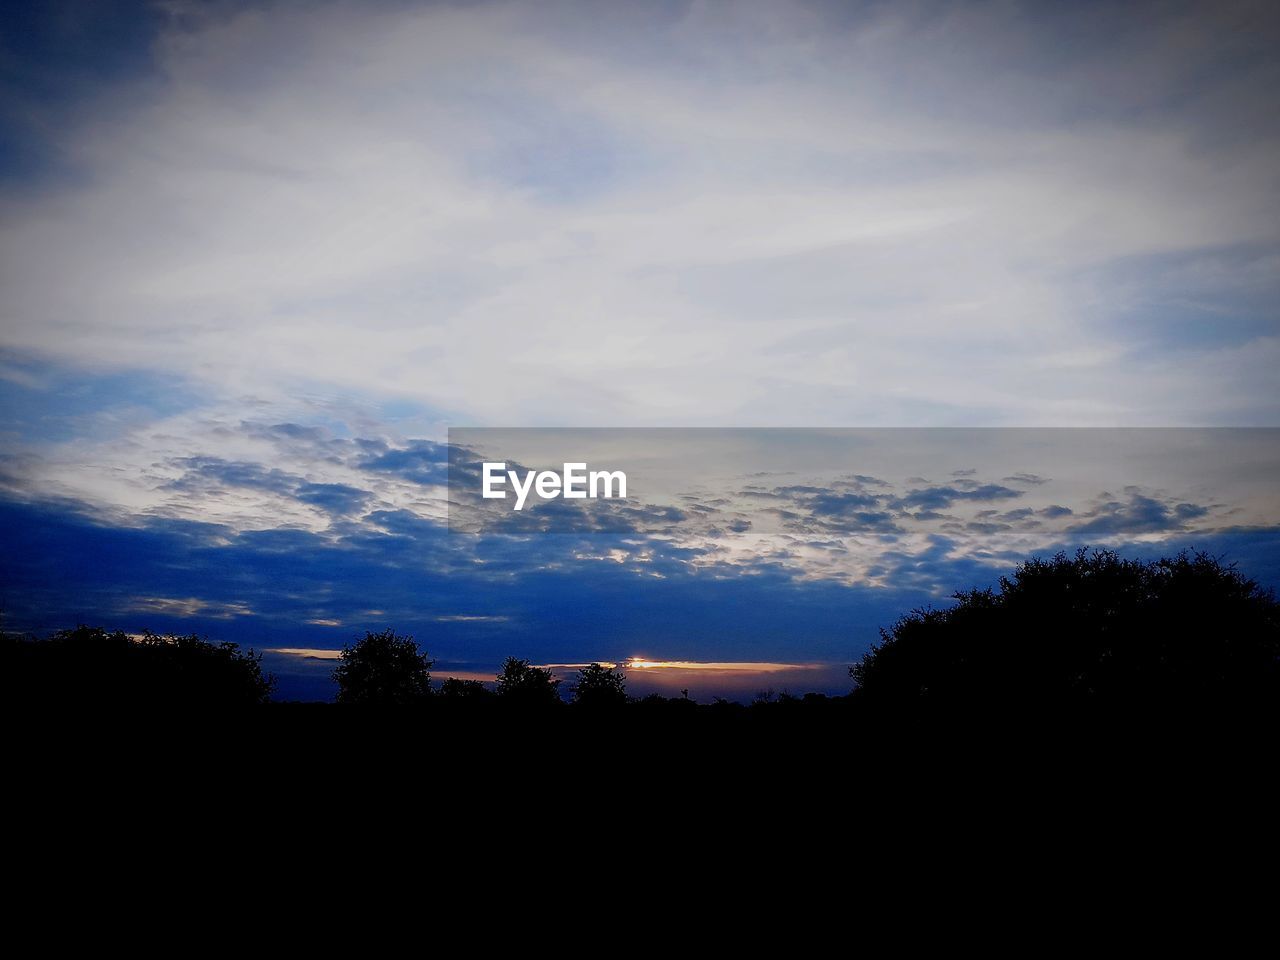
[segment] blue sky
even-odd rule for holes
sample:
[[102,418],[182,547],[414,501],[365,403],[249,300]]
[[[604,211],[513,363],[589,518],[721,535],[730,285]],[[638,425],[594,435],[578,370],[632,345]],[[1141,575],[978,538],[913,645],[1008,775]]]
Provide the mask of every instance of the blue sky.
[[[1280,241],[1277,17],[1262,4],[838,3],[171,3],[11,4],[0,16],[0,489],[8,535],[2,599],[10,626],[44,630],[80,618],[128,628],[191,629],[259,645],[322,650],[387,622],[412,630],[443,660],[486,665],[507,652],[556,663],[637,655],[689,660],[848,662],[902,609],[997,573],[1007,554],[934,529],[895,545],[898,581],[873,583],[826,557],[712,564],[699,543],[645,544],[666,579],[649,578],[596,543],[567,560],[542,541],[461,541],[444,533],[437,444],[456,426],[1276,426]],[[1228,517],[1230,499],[1172,475],[1081,493],[1095,527],[1076,531],[1147,552],[1191,536],[1274,572],[1271,521]],[[896,496],[938,500],[943,473],[914,486],[895,475]]]

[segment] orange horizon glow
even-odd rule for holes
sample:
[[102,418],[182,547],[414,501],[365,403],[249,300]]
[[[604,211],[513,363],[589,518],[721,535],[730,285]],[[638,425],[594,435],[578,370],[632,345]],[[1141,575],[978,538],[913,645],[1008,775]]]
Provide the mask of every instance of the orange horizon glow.
[[305,658],[327,660],[335,660],[340,658],[341,650],[317,648],[300,648],[287,647],[283,648],[263,648],[262,652]]
[[[675,672],[688,672],[738,674],[769,674],[793,671],[819,670],[832,665],[821,663],[790,663],[759,661],[696,661],[651,659],[641,656],[634,656],[620,662],[598,661],[571,663],[555,663],[533,664],[539,669],[562,670],[579,670],[595,664],[607,669],[637,670],[646,673]],[[343,651],[334,649],[296,647],[266,648],[263,652],[302,658],[324,660],[338,660]],[[478,680],[489,682],[495,680],[498,671],[488,672],[476,670],[440,670],[439,676]]]
[[824,664],[806,663],[746,662],[681,661],[650,660],[640,657],[633,657],[624,662],[624,668],[648,671],[653,670],[676,670],[751,673],[772,673],[799,670],[820,669]]
[[621,662],[596,661],[576,663],[546,663],[533,665],[540,669],[582,669],[595,664],[608,669],[629,669],[645,671],[690,671],[759,674],[775,673],[798,670],[816,670],[830,665],[818,663],[807,663],[694,661],[650,659],[642,656],[633,656]]

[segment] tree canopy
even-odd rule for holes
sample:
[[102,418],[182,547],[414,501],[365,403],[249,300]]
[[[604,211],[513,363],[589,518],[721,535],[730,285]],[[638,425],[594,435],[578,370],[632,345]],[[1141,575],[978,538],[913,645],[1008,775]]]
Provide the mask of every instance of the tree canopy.
[[558,688],[560,680],[554,676],[550,669],[532,666],[530,661],[508,656],[496,681],[497,692],[506,702],[534,705],[547,705],[561,703]]
[[1231,567],[1200,553],[1147,562],[1122,558],[1109,550],[1081,551],[1028,561],[999,581],[999,588],[957,592],[952,608],[915,610],[881,633],[881,642],[851,668],[857,702],[910,708],[932,706],[969,710],[1011,707],[1045,710],[1077,703],[1138,708],[1159,703],[1182,706],[1261,703],[1280,694],[1280,608],[1272,595]]
[[377,632],[366,632],[364,638],[343,648],[340,654],[340,662],[332,674],[338,686],[337,702],[389,705],[408,705],[420,703],[430,695],[430,669],[433,663],[420,649],[412,636],[396,634],[392,628]]
[[579,670],[571,689],[574,702],[585,706],[600,707],[618,706],[626,703],[628,699],[625,688],[625,674],[610,667],[605,667],[598,663],[592,663]]

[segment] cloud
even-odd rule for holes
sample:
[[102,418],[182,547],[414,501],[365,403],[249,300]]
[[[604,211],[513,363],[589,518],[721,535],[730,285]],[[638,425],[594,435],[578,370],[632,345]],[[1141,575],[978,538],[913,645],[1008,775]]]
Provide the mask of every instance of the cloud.
[[1277,250],[1276,125],[1263,92],[1276,86],[1275,17],[1249,4],[1053,14],[1045,7],[885,6],[853,16],[837,6],[708,4],[673,6],[330,4],[192,7],[152,25],[151,43],[126,45],[138,61],[39,127],[45,152],[66,159],[67,177],[14,186],[1,197],[0,277],[5,347],[75,367],[164,372],[222,401],[367,394],[480,423],[1086,423],[1267,422],[1280,410],[1271,375],[1280,349],[1268,276]]
[[1019,473],[1003,478],[1004,482],[1015,482],[1038,486],[1048,482],[1048,478],[1028,473]]
[[328,513],[342,515],[358,513],[369,501],[371,497],[369,492],[342,484],[304,483],[293,494],[301,501],[319,507]]
[[950,507],[958,501],[972,501],[985,502],[1022,497],[1024,492],[996,484],[979,484],[966,489],[958,485],[950,486],[936,486],[916,488],[890,502],[897,509],[922,508],[929,510],[940,510]]
[[193,457],[189,458],[177,458],[172,463],[184,472],[180,478],[170,482],[170,488],[187,491],[224,487],[239,487],[283,494],[292,493],[300,484],[300,478],[292,476],[280,470],[249,462],[230,462],[214,457]]
[[823,492],[814,494],[806,500],[807,506],[817,514],[832,516],[839,516],[863,512],[870,508],[878,506],[881,501],[881,497],[846,493],[829,493]]
[[182,598],[148,597],[136,597],[126,609],[138,613],[152,613],[170,617],[184,618],[203,617],[221,620],[239,616],[252,616],[253,612],[246,604],[239,602],[212,602],[194,597]]
[[1081,522],[1067,527],[1068,532],[1076,534],[1099,534],[1108,535],[1162,532],[1183,529],[1187,521],[1206,516],[1210,512],[1205,506],[1184,502],[1171,502],[1146,495],[1136,490],[1128,490],[1126,500],[1111,500],[1098,504]]
[[402,448],[386,450],[362,459],[359,463],[360,469],[397,475],[416,483],[426,485],[441,485],[448,482],[449,456],[447,448],[443,444],[422,440],[417,440]]

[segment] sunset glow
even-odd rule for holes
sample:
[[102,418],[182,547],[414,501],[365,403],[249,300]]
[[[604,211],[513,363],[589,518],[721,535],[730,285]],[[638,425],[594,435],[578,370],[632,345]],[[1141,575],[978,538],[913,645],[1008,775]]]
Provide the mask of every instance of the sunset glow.
[[624,668],[639,670],[681,670],[765,674],[799,670],[820,669],[824,664],[800,664],[769,662],[726,662],[650,660],[634,656],[623,664]]

